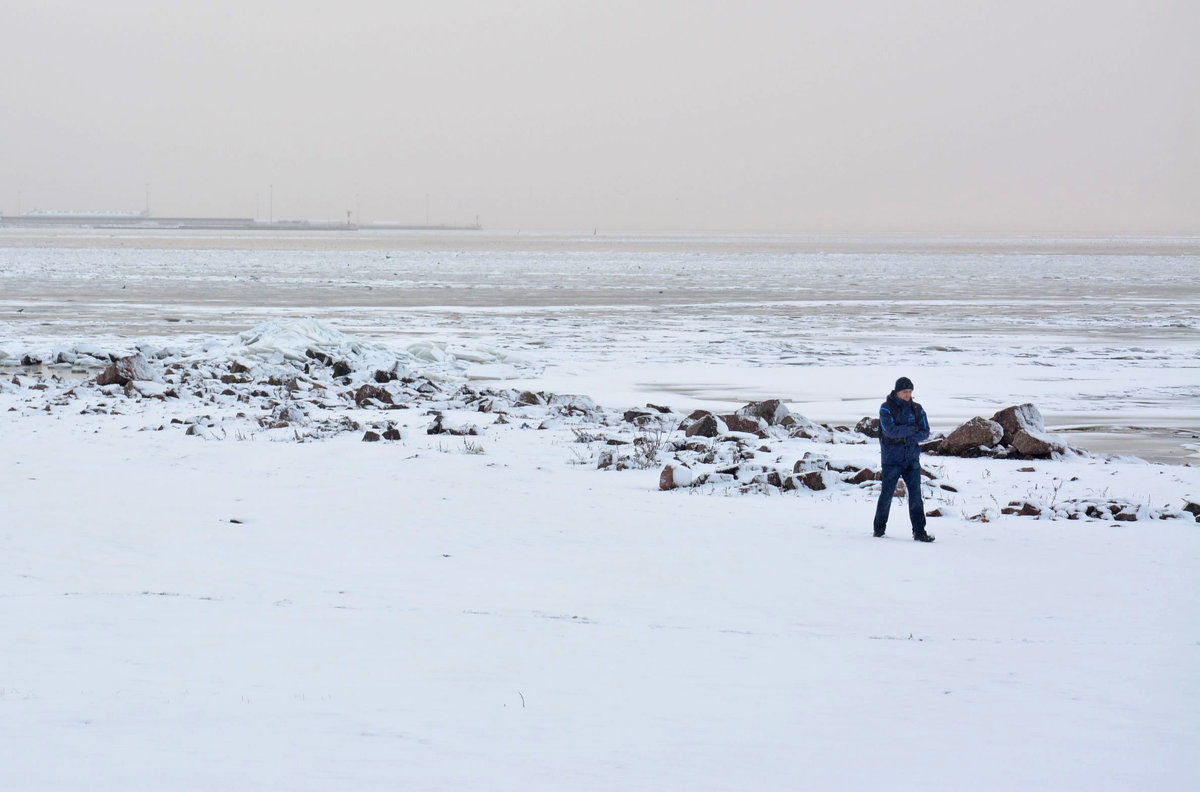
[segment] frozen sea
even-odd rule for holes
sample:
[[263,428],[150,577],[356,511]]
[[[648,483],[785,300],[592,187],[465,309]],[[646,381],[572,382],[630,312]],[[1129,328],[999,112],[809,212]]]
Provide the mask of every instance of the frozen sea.
[[139,341],[169,345],[234,334],[269,319],[311,317],[372,341],[399,346],[431,341],[458,347],[483,347],[524,365],[475,367],[470,376],[590,395],[611,407],[659,403],[724,407],[777,396],[816,422],[852,423],[874,413],[895,377],[911,377],[937,431],[1014,403],[1035,402],[1052,429],[1092,452],[1132,452],[1152,460],[1179,462],[1195,456],[1200,446],[1200,241],[1193,238],[1059,240],[1038,238],[725,236],[581,236],[513,233],[261,232],[242,233],[64,231],[49,235],[8,228],[0,234],[0,352],[9,368],[29,351],[49,360],[61,347],[82,342],[119,349]]

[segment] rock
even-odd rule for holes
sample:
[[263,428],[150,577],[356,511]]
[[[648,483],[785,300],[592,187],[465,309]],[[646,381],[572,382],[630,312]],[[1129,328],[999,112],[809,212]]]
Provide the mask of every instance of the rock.
[[753,434],[757,435],[762,429],[760,423],[760,419],[738,414],[718,416],[726,425],[729,431]]
[[301,405],[297,403],[287,403],[278,406],[273,412],[273,418],[275,423],[289,424],[303,424],[308,422],[309,417],[305,408]]
[[982,450],[997,446],[1005,431],[999,423],[980,417],[975,417],[957,428],[948,435],[942,443],[940,449],[941,454],[956,456],[976,456],[981,454]]
[[623,413],[623,417],[624,421],[640,425],[645,423],[654,415],[646,410],[634,408],[627,410]]
[[361,407],[366,400],[373,400],[380,403],[390,404],[394,403],[390,392],[380,387],[368,384],[364,384],[354,393],[354,400],[356,404]]
[[1025,516],[1040,516],[1042,512],[1040,508],[1026,501],[1012,501],[1008,506],[1001,509],[1002,514]]
[[42,364],[42,359],[36,355],[30,354],[26,354],[22,356],[20,364],[23,366],[38,366]]
[[940,454],[945,438],[944,436],[940,434],[918,445],[920,449],[923,453],[936,454]]
[[402,433],[398,428],[391,424],[382,434],[383,439],[391,441],[398,441],[403,439]]
[[753,418],[761,418],[770,426],[781,425],[792,415],[778,398],[759,402],[751,402],[738,410],[736,415]]
[[1136,512],[1128,511],[1122,511],[1114,515],[1114,519],[1117,521],[1130,522],[1137,521],[1138,518]]
[[685,466],[669,464],[665,466],[660,474],[659,485],[660,490],[669,490],[681,487],[690,487],[694,480],[694,472]]
[[864,417],[855,425],[855,431],[872,438],[878,439],[881,435],[881,430],[879,418]]
[[878,481],[881,474],[869,468],[863,468],[848,479],[849,483],[857,485],[872,481]]
[[530,391],[525,391],[520,393],[515,402],[515,406],[534,406],[546,404],[546,400],[542,394]]
[[1197,522],[1200,522],[1200,504],[1195,503],[1190,501],[1186,501],[1182,511],[1192,514],[1195,518]]
[[1016,430],[1012,444],[1013,448],[1019,455],[1041,458],[1049,458],[1055,447],[1045,440],[1045,436],[1035,436],[1023,430]]
[[1015,436],[1023,430],[1032,434],[1045,432],[1044,420],[1038,408],[1030,403],[1020,405],[1008,407],[994,414],[991,420],[999,424],[1004,430],[998,444],[1008,446],[1013,445]]
[[350,363],[344,360],[341,360],[334,363],[332,369],[332,376],[336,378],[349,376],[353,370]]
[[369,430],[364,433],[362,440],[364,442],[377,442],[381,440],[381,435],[373,431]]
[[794,477],[799,483],[808,489],[816,491],[826,490],[826,485],[824,476],[821,471],[814,470],[797,475]]
[[317,361],[323,365],[328,366],[332,365],[333,361],[332,357],[325,353],[320,351],[314,350],[310,348],[306,350],[306,356]]
[[157,379],[154,369],[144,356],[139,353],[118,360],[105,369],[95,380],[97,385],[104,386],[115,384],[123,386],[134,380],[140,380],[153,381]]
[[809,471],[820,470],[827,470],[831,469],[831,464],[828,456],[811,452],[806,452],[803,457],[794,463],[792,472],[796,474]]
[[647,403],[646,407],[650,409],[654,410],[662,414],[670,414],[672,411],[670,407],[663,406],[657,405],[651,403]]
[[926,512],[926,517],[943,517],[946,515],[940,507],[939,507]]
[[710,413],[704,413],[704,415],[689,425],[685,431],[686,437],[694,437],[699,436],[712,438],[722,434],[725,427],[724,423],[715,416]]
[[1026,457],[1049,458],[1053,452],[1060,452],[1065,449],[1063,445],[1044,433],[1019,429],[1012,438],[1011,445],[1019,454]]
[[384,384],[398,379],[398,374],[394,371],[376,370],[373,376],[376,383]]

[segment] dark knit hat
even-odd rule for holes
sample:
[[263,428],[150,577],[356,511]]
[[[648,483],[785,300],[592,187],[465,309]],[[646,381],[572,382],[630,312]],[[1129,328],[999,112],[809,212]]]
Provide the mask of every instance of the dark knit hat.
[[894,391],[911,390],[914,388],[912,381],[906,377],[900,377],[895,384]]

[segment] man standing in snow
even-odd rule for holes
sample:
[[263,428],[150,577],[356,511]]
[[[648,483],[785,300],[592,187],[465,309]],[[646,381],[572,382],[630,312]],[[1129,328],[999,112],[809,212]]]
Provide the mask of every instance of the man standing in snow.
[[928,439],[930,435],[927,417],[921,405],[912,400],[913,384],[908,377],[900,377],[880,409],[882,487],[874,520],[874,537],[884,537],[892,499],[898,479],[903,478],[906,486],[910,517],[914,540],[924,542],[933,542],[935,537],[925,531],[926,520],[921,496],[920,443]]

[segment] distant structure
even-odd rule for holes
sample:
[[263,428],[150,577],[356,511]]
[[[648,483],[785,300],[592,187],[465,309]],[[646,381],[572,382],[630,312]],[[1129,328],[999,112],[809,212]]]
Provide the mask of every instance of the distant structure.
[[146,210],[138,212],[104,211],[33,211],[13,216],[0,215],[0,228],[80,228],[136,230],[204,230],[265,231],[293,230],[304,231],[356,231],[361,229],[384,230],[421,230],[458,231],[481,230],[478,221],[472,226],[438,225],[408,225],[397,223],[374,223],[364,226],[348,222],[299,220],[261,221],[249,218],[187,217],[152,217]]

